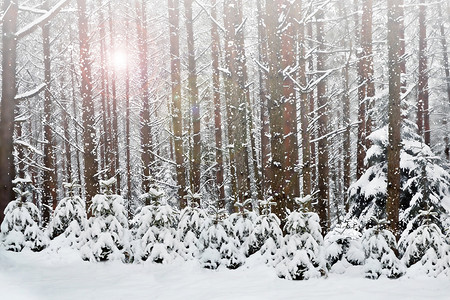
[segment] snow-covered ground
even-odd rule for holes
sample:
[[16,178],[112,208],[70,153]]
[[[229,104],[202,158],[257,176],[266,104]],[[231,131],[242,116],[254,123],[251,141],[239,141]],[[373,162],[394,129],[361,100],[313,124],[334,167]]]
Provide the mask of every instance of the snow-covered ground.
[[158,265],[150,263],[125,265],[120,262],[95,263],[82,261],[78,253],[68,250],[61,250],[57,253],[46,250],[40,253],[34,253],[27,250],[21,253],[6,252],[0,249],[0,283],[1,299],[15,300],[20,299],[33,300],[106,299],[110,300],[121,299],[131,300],[136,299],[209,299],[269,299],[273,300],[290,299],[384,299],[450,299],[450,278],[443,276],[436,278],[430,278],[424,275],[407,275],[397,280],[382,278],[378,280],[371,280],[363,278],[361,267],[354,267],[342,275],[332,274],[326,279],[311,279],[307,281],[291,281],[279,279],[273,269],[264,265],[256,256],[249,259],[246,265],[236,270],[228,270],[223,268],[213,271],[201,268],[196,262],[179,261],[166,265]]

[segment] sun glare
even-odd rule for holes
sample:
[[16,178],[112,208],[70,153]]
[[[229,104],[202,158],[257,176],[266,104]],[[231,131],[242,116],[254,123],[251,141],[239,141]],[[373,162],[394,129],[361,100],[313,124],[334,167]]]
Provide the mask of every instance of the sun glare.
[[112,56],[112,63],[115,69],[119,70],[124,69],[126,68],[127,64],[127,54],[123,51],[118,50],[114,52]]

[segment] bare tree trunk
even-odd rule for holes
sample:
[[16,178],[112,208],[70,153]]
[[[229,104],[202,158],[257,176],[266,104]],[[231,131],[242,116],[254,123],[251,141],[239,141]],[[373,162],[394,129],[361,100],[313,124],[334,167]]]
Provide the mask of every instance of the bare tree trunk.
[[[311,160],[310,137],[308,130],[309,122],[309,105],[308,92],[305,90],[300,90],[300,116],[302,140],[302,180],[303,196],[311,195],[312,190],[311,185]],[[307,63],[306,54],[305,24],[303,20],[298,33],[299,47],[299,73],[298,77],[301,86],[306,89],[308,80],[306,72],[306,67]]]
[[430,147],[430,126],[429,111],[428,80],[427,57],[427,39],[426,16],[426,4],[424,0],[420,0],[419,13],[419,63],[418,88],[417,111],[417,120],[418,132],[424,139],[426,144]]
[[[119,145],[118,114],[117,101],[116,78],[116,71],[113,66],[111,73],[112,108],[112,118],[111,122],[112,132],[111,138],[110,167],[110,172],[111,176],[117,177],[116,186],[115,190],[117,194],[121,194],[121,189],[120,174],[119,170],[120,166],[119,153]],[[113,20],[114,16],[112,11],[111,0],[108,4],[109,14],[110,43],[110,52],[114,54],[115,48],[115,34],[113,24]]]
[[284,0],[266,0],[266,24],[268,47],[268,101],[271,137],[271,150],[272,156],[271,169],[272,179],[271,177],[272,196],[277,205],[273,207],[273,211],[282,221],[282,227],[284,227],[285,221],[288,214],[287,208],[292,208],[292,202],[288,201],[284,188],[285,184],[284,165],[285,158],[284,137],[284,124],[283,81],[284,83],[282,64],[279,58],[283,46],[281,33],[278,29],[281,21],[279,17],[284,11]]
[[[102,117],[102,123],[103,131],[100,137],[100,141],[101,143],[99,148],[100,152],[100,165],[101,169],[106,168],[109,164],[109,155],[108,155],[110,147],[110,139],[109,135],[110,133],[107,114],[108,109],[107,106],[107,96],[108,90],[107,86],[108,76],[108,69],[106,63],[106,37],[105,22],[102,8],[99,11],[99,26],[100,52],[100,66],[101,88],[101,95]],[[101,7],[102,5],[102,0],[98,0],[98,6]]]
[[[328,130],[328,106],[326,92],[326,83],[324,78],[318,83],[317,87],[318,111],[318,165],[318,201],[317,208],[321,226],[324,233],[328,232],[330,227],[329,210],[329,165],[328,140],[327,136]],[[326,60],[324,34],[324,14],[323,9],[319,9],[316,15],[317,37],[318,46],[317,61],[317,71],[321,76],[326,70]]]
[[[267,196],[270,190],[271,174],[270,160],[271,156],[270,139],[270,125],[267,98],[268,91],[267,90],[267,76],[264,70],[260,66],[259,71],[259,88],[260,110],[261,132],[261,191],[263,197]],[[267,65],[267,39],[264,18],[265,20],[265,14],[261,2],[263,1],[257,1],[258,21],[259,60],[262,65]]]
[[[128,219],[132,219],[132,210],[131,206],[132,202],[132,186],[131,155],[131,116],[130,93],[130,70],[128,62],[126,66],[125,85],[125,128],[126,166],[126,175],[127,195],[126,193],[127,203]],[[130,44],[128,35],[126,35],[126,48],[129,49]],[[130,31],[129,21],[127,18],[126,23],[126,32]],[[127,62],[129,57],[129,53],[127,51]],[[128,8],[126,9],[127,13],[128,13]]]
[[180,66],[179,43],[179,0],[168,0],[169,21],[170,35],[170,46],[171,68],[172,101],[172,116],[174,135],[174,140],[176,164],[176,168],[178,189],[178,193],[180,204],[180,208],[184,208],[186,205],[186,200],[184,199],[186,184],[185,166],[184,164],[182,126],[183,124],[181,106],[181,87]]
[[[449,63],[447,43],[445,31],[444,22],[442,15],[442,5],[438,5],[438,10],[440,22],[440,27],[441,43],[443,54],[443,61],[445,76],[446,85],[447,91],[447,95],[448,105],[450,105],[450,67]],[[450,160],[450,137],[447,131],[444,138],[444,153],[447,159]],[[444,130],[448,130],[448,116],[443,118],[443,122]]]
[[214,112],[215,145],[216,149],[216,183],[219,193],[219,208],[225,208],[225,196],[224,177],[222,139],[222,124],[220,90],[220,75],[219,66],[220,46],[220,42],[217,23],[217,13],[216,9],[217,1],[213,0],[211,10],[211,16],[212,20],[211,25],[211,32],[212,44],[211,48],[213,75],[212,73],[213,90]]
[[400,64],[401,56],[401,45],[402,41],[398,39],[402,30],[401,21],[403,0],[388,0],[388,55],[389,77],[389,144],[387,152],[388,167],[387,172],[387,189],[386,212],[390,230],[394,233],[397,238],[400,236],[399,227],[399,215],[400,193],[400,173],[401,129],[401,77],[402,69]]
[[296,65],[296,37],[298,30],[295,18],[300,15],[300,11],[298,1],[291,3],[285,0],[286,19],[284,20],[285,26],[282,35],[281,68],[285,74],[283,74],[283,98],[284,142],[284,154],[285,158],[283,161],[285,194],[287,198],[287,208],[293,210],[296,197],[300,197],[299,177],[298,168],[299,160],[297,128],[297,103],[294,82],[296,79],[295,69]]
[[2,94],[0,112],[0,170],[2,170],[0,173],[0,225],[4,218],[4,210],[10,201],[14,199],[12,182],[15,176],[13,150],[14,121],[15,113],[16,79],[16,52],[17,40],[15,35],[18,15],[18,1],[4,0],[2,9],[4,13],[2,22]]
[[188,93],[189,103],[191,103],[193,131],[193,139],[192,168],[191,172],[192,176],[192,180],[191,185],[193,189],[192,193],[196,193],[200,192],[200,177],[201,173],[200,169],[201,161],[201,148],[200,117],[200,109],[198,95],[196,60],[195,54],[194,33],[193,25],[192,6],[193,0],[184,0],[187,37],[188,57]]
[[[152,154],[152,140],[150,118],[150,103],[148,71],[148,57],[147,34],[146,7],[146,1],[136,2],[136,6],[138,21],[137,23],[140,67],[140,91],[142,95],[141,101],[142,103],[142,108],[140,116],[141,127],[140,131],[141,139],[141,158],[143,166],[143,173],[142,188],[144,192],[148,192],[151,182],[151,165],[154,161],[154,158]],[[178,21],[178,12],[177,14],[177,23]],[[148,201],[146,205],[150,204]]]
[[84,130],[83,134],[84,150],[84,173],[86,196],[86,206],[88,217],[92,216],[90,209],[89,209],[92,202],[92,198],[98,193],[98,180],[96,176],[98,168],[97,155],[97,149],[95,139],[96,134],[95,127],[95,118],[94,103],[92,95],[92,86],[91,69],[89,37],[88,32],[88,20],[86,12],[86,0],[77,0],[78,10],[78,22],[80,49],[81,88],[82,106],[82,121]]
[[[51,117],[53,113],[51,94],[51,64],[50,41],[50,23],[46,23],[42,28],[44,65],[44,80],[45,84],[44,101],[44,137],[45,141],[44,148],[44,164],[45,168],[43,174],[43,208],[42,217],[43,225],[46,226],[50,220],[51,213],[56,209],[57,201],[57,182],[55,166],[55,157],[53,139],[51,125],[52,121]],[[49,10],[49,2],[45,1],[43,7],[45,10]]]
[[372,0],[364,0],[362,8],[361,33],[362,62],[363,70],[362,74],[364,78],[365,90],[364,100],[366,113],[365,126],[365,150],[369,149],[371,145],[370,140],[366,138],[372,133],[373,125],[372,111],[374,107],[375,86],[373,77],[374,73],[373,58],[372,33],[373,5]]

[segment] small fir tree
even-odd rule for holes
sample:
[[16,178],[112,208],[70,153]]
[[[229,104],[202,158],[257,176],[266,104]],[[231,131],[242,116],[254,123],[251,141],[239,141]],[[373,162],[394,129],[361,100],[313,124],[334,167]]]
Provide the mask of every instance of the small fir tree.
[[198,193],[189,197],[188,201],[188,205],[181,212],[180,221],[177,228],[177,239],[180,243],[180,248],[179,246],[178,252],[182,257],[186,259],[190,259],[198,257],[200,253],[201,244],[200,241],[200,237],[203,224],[207,218],[206,213],[202,209],[198,207],[198,203],[201,197]]
[[268,200],[259,202],[261,214],[256,218],[255,225],[248,239],[248,243],[244,249],[247,257],[259,251],[266,259],[266,263],[273,262],[276,253],[283,243],[283,234],[280,225],[280,220],[275,214],[271,213],[271,206],[276,205],[276,202],[271,202],[269,198]]
[[416,267],[423,270],[425,273],[435,277],[450,267],[449,262],[450,247],[445,240],[445,235],[441,232],[442,223],[438,213],[431,209],[427,211],[421,211],[407,226],[400,239],[400,250],[403,255],[402,260],[407,267]]
[[365,255],[361,241],[361,234],[357,231],[349,224],[345,224],[337,226],[326,235],[324,239],[325,257],[327,261],[332,268],[331,271],[339,273],[343,273],[348,266],[353,265],[360,265],[364,263]]
[[45,236],[39,227],[40,219],[40,213],[38,209],[29,199],[31,195],[31,180],[28,178],[24,179],[18,178],[12,183],[16,185],[13,189],[16,194],[16,200],[10,202],[5,209],[5,216],[0,228],[1,230],[1,244],[9,251],[19,252],[26,248],[30,249],[33,251],[41,251],[47,246],[48,242]]
[[248,242],[249,237],[252,232],[254,228],[254,222],[256,219],[256,214],[251,211],[251,205],[252,199],[250,198],[242,202],[235,202],[234,205],[238,210],[238,212],[231,214],[228,219],[228,225],[227,230],[230,236],[234,236],[238,242],[239,248],[243,248],[245,253],[245,248],[247,248]]
[[75,191],[80,188],[80,185],[73,183],[64,183],[63,185],[67,190],[68,196],[61,200],[55,210],[53,218],[49,224],[48,230],[48,234],[51,240],[61,236],[62,238],[58,240],[65,245],[79,248],[81,241],[82,233],[87,227],[87,219],[85,205],[83,200],[79,196],[75,194]]
[[404,266],[398,258],[396,254],[397,250],[397,243],[395,237],[389,230],[385,229],[387,222],[384,220],[379,220],[372,216],[372,223],[375,224],[372,228],[367,229],[362,236],[362,243],[366,258],[364,268],[366,278],[373,279],[378,279],[382,274],[389,278],[394,279],[401,277],[405,273]]
[[112,194],[112,188],[116,181],[114,177],[106,181],[100,180],[100,186],[102,190],[102,194],[98,194],[93,197],[91,208],[92,216],[89,220],[89,226],[86,231],[86,238],[87,242],[81,247],[82,258],[85,260],[96,261],[121,260],[128,263],[131,259],[129,244],[130,237],[129,233],[127,216],[127,212],[124,206],[124,200],[120,195]]
[[279,277],[294,280],[304,280],[316,277],[320,277],[326,275],[326,263],[323,254],[323,239],[319,222],[319,216],[315,213],[306,211],[306,202],[309,201],[309,198],[304,199],[296,199],[297,204],[303,207],[302,211],[297,211],[291,212],[287,219],[284,231],[287,233],[284,244],[279,252],[279,262],[276,266],[276,270]]
[[148,198],[150,205],[144,207],[137,213],[132,222],[132,228],[134,240],[133,243],[133,250],[137,261],[150,261],[156,263],[169,263],[177,257],[176,250],[180,248],[176,239],[176,230],[178,222],[178,214],[163,198],[165,194],[159,187],[153,186],[148,193],[141,197]]

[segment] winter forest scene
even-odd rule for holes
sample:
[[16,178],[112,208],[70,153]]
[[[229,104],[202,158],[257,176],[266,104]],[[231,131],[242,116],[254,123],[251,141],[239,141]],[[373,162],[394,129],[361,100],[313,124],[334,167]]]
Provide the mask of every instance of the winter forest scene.
[[3,0],[1,5],[0,196],[0,299],[99,299],[450,299],[450,0]]

